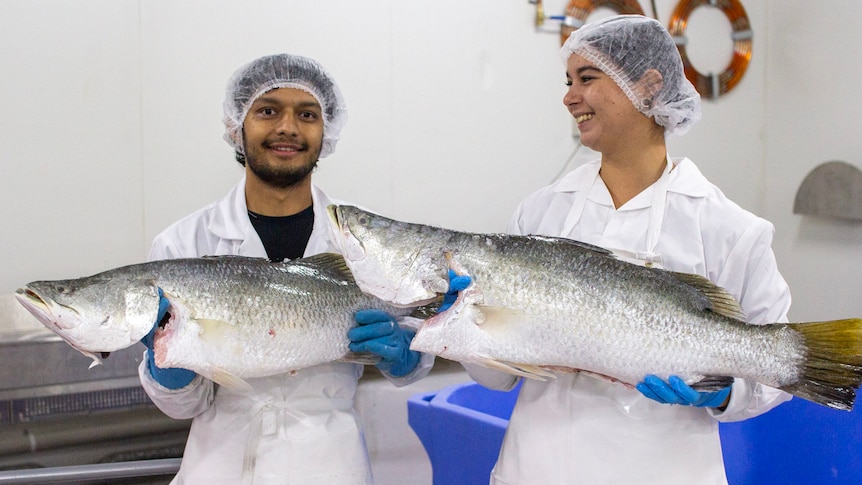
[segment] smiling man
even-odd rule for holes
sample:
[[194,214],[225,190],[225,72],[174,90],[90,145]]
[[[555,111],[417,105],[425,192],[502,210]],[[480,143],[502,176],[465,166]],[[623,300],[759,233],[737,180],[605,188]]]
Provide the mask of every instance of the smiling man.
[[[259,58],[241,67],[228,82],[224,106],[225,140],[234,148],[237,161],[244,167],[243,177],[226,196],[166,228],[153,242],[150,259],[186,258],[213,255],[243,255],[279,261],[338,250],[329,237],[326,207],[336,202],[312,183],[312,174],[319,160],[332,153],[347,117],[344,100],[332,78],[315,60],[282,53]],[[214,386],[213,382],[185,369],[160,369],[153,363],[152,338],[144,338],[147,349],[139,371],[143,388],[163,413],[178,419],[194,418],[179,472],[171,484],[271,484],[363,485],[372,482],[369,460],[352,401],[364,367],[354,363],[331,362],[287,374],[247,380],[253,389],[249,394]],[[347,336],[352,350],[374,352],[382,357],[377,366],[395,385],[404,385],[427,375],[434,358],[408,350],[413,333],[398,326],[393,318],[378,309],[356,312],[357,325]]]

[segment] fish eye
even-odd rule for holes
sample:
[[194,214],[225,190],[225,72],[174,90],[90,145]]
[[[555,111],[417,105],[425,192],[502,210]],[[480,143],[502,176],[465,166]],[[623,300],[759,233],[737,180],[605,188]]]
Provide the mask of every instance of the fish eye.
[[368,219],[366,216],[361,216],[358,220],[359,224],[364,226],[368,225],[369,220]]
[[66,294],[70,292],[70,288],[65,286],[59,286],[58,285],[57,290],[60,294]]

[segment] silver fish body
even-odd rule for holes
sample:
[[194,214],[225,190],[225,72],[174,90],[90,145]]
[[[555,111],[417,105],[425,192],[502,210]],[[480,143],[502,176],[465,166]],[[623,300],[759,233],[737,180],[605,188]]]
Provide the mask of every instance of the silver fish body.
[[[585,371],[633,386],[647,374],[680,376],[698,389],[707,389],[726,384],[734,378],[748,378],[839,409],[851,408],[862,376],[862,320],[793,324],[747,325],[734,297],[702,277],[643,267],[621,261],[602,248],[559,238],[494,234],[474,234],[392,220],[348,206],[330,207],[333,232],[337,233],[346,260],[360,288],[383,299],[403,304],[428,300],[448,289],[448,269],[471,276],[473,281],[451,308],[426,321],[413,340],[412,349],[463,362],[473,363],[529,377],[548,378],[555,372]],[[826,341],[838,332],[849,339],[837,350]],[[832,382],[823,374],[837,374]],[[832,335],[820,340],[818,332]]]
[[241,385],[241,379],[277,374],[332,361],[355,358],[348,349],[347,331],[356,325],[353,315],[359,309],[380,309],[396,316],[407,315],[411,309],[397,308],[360,291],[340,256],[328,254],[276,264],[259,258],[226,256],[155,261],[113,269],[93,276],[70,280],[32,282],[16,292],[19,301],[45,325],[78,350],[98,361],[101,354],[128,347],[136,343],[152,329],[158,312],[158,287],[170,302],[170,320],[156,332],[154,342],[156,363],[161,367],[184,367],[226,385]]

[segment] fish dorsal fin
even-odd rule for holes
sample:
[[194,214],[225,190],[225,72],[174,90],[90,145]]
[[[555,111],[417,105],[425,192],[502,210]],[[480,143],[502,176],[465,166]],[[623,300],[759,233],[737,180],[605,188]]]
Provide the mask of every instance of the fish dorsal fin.
[[236,255],[204,255],[198,258],[186,258],[191,259],[218,260],[245,260],[254,259],[263,260],[266,258],[258,258],[246,256]]
[[724,289],[718,286],[708,279],[702,276],[694,274],[677,272],[668,272],[681,281],[693,287],[705,296],[708,300],[710,304],[708,309],[718,314],[741,321],[746,321],[744,313],[735,297]]
[[321,253],[319,254],[291,261],[289,264],[299,264],[320,269],[326,270],[335,275],[336,275],[350,283],[355,284],[354,278],[342,255],[335,253]]
[[610,250],[605,248],[576,240],[562,237],[558,237],[539,235],[530,235],[525,237],[536,240],[542,240],[552,242],[556,242],[569,244],[585,250],[592,251],[603,255],[616,257]]

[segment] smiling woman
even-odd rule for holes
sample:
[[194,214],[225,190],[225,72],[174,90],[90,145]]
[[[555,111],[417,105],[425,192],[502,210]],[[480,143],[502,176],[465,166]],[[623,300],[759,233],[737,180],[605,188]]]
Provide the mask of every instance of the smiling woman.
[[[681,61],[671,38],[658,22],[639,16],[619,16],[583,28],[574,32],[562,49],[566,63],[568,89],[562,101],[577,122],[582,144],[602,154],[602,177],[617,209],[622,206],[657,180],[666,166],[666,135],[684,133],[700,116],[700,100],[697,93],[683,75]],[[639,52],[640,42],[655,46],[652,50]],[[606,29],[616,29],[614,36],[603,35]]]
[[[569,85],[563,98],[566,108],[578,123],[582,143],[600,153],[600,159],[584,163],[549,186],[539,189],[523,200],[511,218],[508,231],[517,235],[544,235],[571,239],[613,251],[615,260],[650,267],[648,274],[659,275],[661,269],[701,276],[700,281],[721,286],[741,304],[749,323],[786,322],[790,301],[789,289],[779,273],[771,247],[772,225],[739,207],[704,178],[690,159],[668,157],[666,137],[685,133],[700,117],[700,96],[684,75],[682,60],[670,35],[658,21],[637,15],[620,15],[587,24],[572,33],[561,50]],[[790,396],[746,377],[724,379],[707,389],[704,381],[680,381],[681,369],[636,376],[635,388],[574,372],[546,381],[524,380],[490,483],[527,485],[557,482],[726,485],[716,421],[741,420],[764,413]],[[493,389],[510,390],[517,384],[517,378],[465,363],[468,372],[476,382]],[[671,338],[652,347],[657,352],[670,350],[678,339]],[[672,325],[690,332],[692,322],[683,318]],[[616,339],[631,338],[635,330],[624,330]],[[725,344],[707,344],[711,350],[723,349]],[[686,463],[680,467],[679,456],[685,455]],[[613,331],[608,325],[596,332]]]
[[[609,163],[622,163],[635,161],[634,152],[649,153],[648,148],[654,147],[656,159],[662,160],[664,156],[664,128],[642,113],[629,99],[652,100],[654,90],[660,89],[660,83],[647,81],[648,76],[644,76],[636,83],[624,84],[628,94],[613,79],[622,75],[612,70],[601,60],[597,59],[603,70],[592,62],[577,54],[572,54],[567,61],[567,79],[568,89],[563,99],[564,104],[577,122],[582,144],[602,154]],[[647,173],[645,181],[636,185],[620,187],[612,193],[616,207],[620,206],[656,179],[657,173]],[[606,171],[605,176],[612,175]]]

